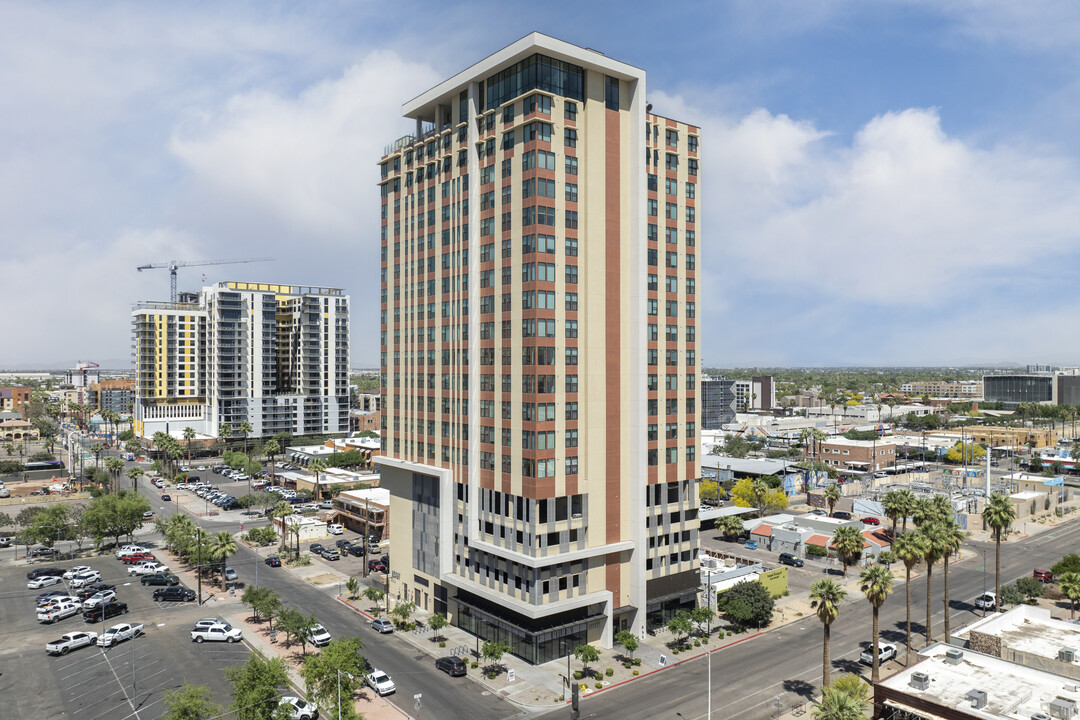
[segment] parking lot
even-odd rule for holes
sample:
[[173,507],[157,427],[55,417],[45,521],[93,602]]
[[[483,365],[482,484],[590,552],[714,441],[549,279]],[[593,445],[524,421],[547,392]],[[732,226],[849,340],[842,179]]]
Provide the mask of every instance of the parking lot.
[[[117,600],[128,604],[129,613],[104,621],[104,628],[122,622],[143,623],[144,635],[108,649],[86,646],[63,656],[47,656],[44,649],[45,644],[67,632],[85,629],[101,633],[102,624],[87,625],[79,615],[45,626],[36,621],[35,598],[42,590],[26,590],[26,566],[5,564],[0,574],[0,624],[4,641],[0,647],[0,689],[5,699],[3,717],[77,717],[81,720],[105,720],[129,718],[148,720],[162,716],[165,691],[178,689],[183,683],[206,684],[213,692],[215,701],[227,706],[231,699],[231,690],[221,671],[224,667],[242,664],[250,653],[244,644],[197,644],[190,641],[188,633],[195,619],[214,616],[214,610],[194,603],[153,602],[153,587],[145,587],[126,573],[127,568],[111,555],[80,561],[102,572],[102,581],[116,586]],[[43,590],[65,589],[64,583]]]

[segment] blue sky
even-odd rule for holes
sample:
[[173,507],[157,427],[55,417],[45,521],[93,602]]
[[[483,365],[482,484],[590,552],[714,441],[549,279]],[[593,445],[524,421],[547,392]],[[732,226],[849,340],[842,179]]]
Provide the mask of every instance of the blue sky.
[[535,29],[646,69],[654,109],[702,125],[701,356],[705,365],[906,365],[1029,362],[1078,363],[1080,335],[1070,332],[1080,307],[1080,286],[1071,277],[1080,247],[1080,4],[1065,2],[886,0],[871,3],[752,0],[745,2],[549,2],[540,6],[502,2],[368,2],[242,3],[0,3],[0,275],[5,292],[0,367],[129,358],[130,304],[167,295],[166,271],[135,272],[136,265],[171,260],[272,256],[273,264],[181,270],[181,288],[195,288],[201,280],[250,279],[345,287],[353,297],[353,365],[374,365],[378,358],[378,199],[375,164],[384,145],[410,129],[400,116],[401,102]]

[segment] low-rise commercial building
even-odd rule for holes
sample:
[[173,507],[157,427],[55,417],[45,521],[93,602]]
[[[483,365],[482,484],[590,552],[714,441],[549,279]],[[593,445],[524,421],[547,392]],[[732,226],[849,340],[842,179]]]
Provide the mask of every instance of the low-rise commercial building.
[[1080,680],[1080,631],[1080,624],[1052,618],[1050,609],[1026,605],[1020,605],[1004,613],[993,613],[966,626],[953,636],[953,643],[987,655]]
[[920,661],[879,683],[874,688],[873,717],[882,720],[986,720],[992,718],[1011,720],[1030,720],[1034,718],[1074,718],[1080,705],[1080,688],[1074,678],[943,643],[936,643],[918,653]]
[[892,469],[896,461],[896,443],[888,440],[852,440],[840,437],[835,437],[821,442],[818,451],[819,455],[816,459],[838,469],[862,472],[874,472]]
[[339,493],[333,500],[337,521],[349,529],[368,537],[373,536],[381,541],[389,537],[390,505],[390,491],[384,488],[370,488],[361,490],[350,490]]

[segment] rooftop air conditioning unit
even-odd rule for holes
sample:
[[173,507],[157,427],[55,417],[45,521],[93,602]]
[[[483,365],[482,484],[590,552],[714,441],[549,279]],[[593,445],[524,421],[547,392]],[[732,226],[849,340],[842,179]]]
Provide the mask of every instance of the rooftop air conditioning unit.
[[1077,650],[1075,648],[1061,647],[1058,653],[1058,660],[1064,662],[1070,663],[1075,662]]
[[1076,702],[1067,698],[1057,697],[1050,701],[1048,708],[1049,714],[1052,718],[1057,718],[1061,720],[1068,720],[1072,718],[1076,715],[1077,707]]
[[978,709],[985,708],[987,701],[987,692],[976,689],[974,689],[965,694],[965,698],[970,701],[972,708]]
[[945,661],[947,664],[956,665],[960,664],[964,654],[962,650],[955,648],[951,648],[946,651],[945,657]]
[[929,690],[930,678],[928,674],[924,672],[913,672],[909,682],[910,686],[918,690]]

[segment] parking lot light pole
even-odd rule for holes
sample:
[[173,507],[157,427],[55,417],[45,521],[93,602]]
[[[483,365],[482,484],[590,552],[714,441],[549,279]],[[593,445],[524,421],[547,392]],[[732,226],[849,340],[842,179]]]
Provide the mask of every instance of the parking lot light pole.
[[343,673],[351,679],[355,679],[353,675],[347,672],[337,669],[337,701],[338,707],[337,720],[338,720],[342,717],[341,700],[341,676]]

